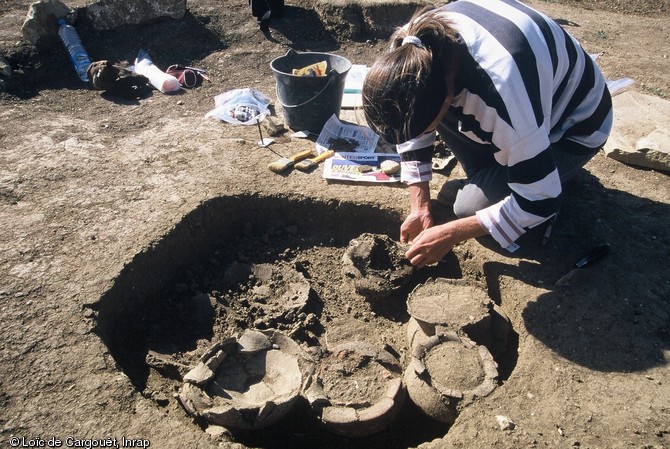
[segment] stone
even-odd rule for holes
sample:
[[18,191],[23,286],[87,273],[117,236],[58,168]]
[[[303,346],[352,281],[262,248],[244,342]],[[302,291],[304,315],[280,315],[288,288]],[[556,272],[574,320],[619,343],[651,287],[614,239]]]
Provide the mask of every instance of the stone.
[[269,135],[273,137],[277,136],[286,131],[285,125],[281,120],[275,117],[271,116],[267,116],[262,123],[264,128]]
[[611,158],[627,164],[664,171],[670,171],[670,101],[661,98],[632,91],[627,91],[613,97],[614,115],[614,121],[612,133],[604,147],[605,154]]
[[0,56],[0,77],[10,78],[11,77],[13,72],[12,69],[11,65],[5,59]]
[[163,18],[180,19],[184,17],[186,12],[186,0],[152,0],[148,1],[140,0],[101,0],[86,7],[86,15],[94,29],[99,30],[108,30],[123,25],[140,25]]
[[501,430],[505,431],[509,430],[513,430],[516,426],[516,425],[512,419],[503,415],[496,415],[496,420],[500,429]]
[[24,38],[36,46],[40,46],[57,38],[58,26],[57,19],[64,18],[70,23],[70,19],[76,12],[58,0],[42,0],[31,4],[27,16],[22,25],[21,31]]

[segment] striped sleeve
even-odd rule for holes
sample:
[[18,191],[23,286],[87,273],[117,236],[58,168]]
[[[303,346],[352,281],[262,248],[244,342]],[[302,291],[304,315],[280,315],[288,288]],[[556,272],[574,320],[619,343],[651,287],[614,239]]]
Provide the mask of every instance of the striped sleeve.
[[[432,150],[435,142],[436,132],[434,131],[422,135],[407,142],[396,145],[397,152],[401,157],[401,182],[409,185],[432,180]],[[428,155],[421,158],[421,154]]]
[[502,201],[478,212],[477,217],[480,223],[503,247],[507,247],[526,231],[552,217],[558,209],[561,186],[559,175],[549,145],[562,139],[569,139],[589,148],[598,148],[604,144],[612,125],[611,99],[606,87],[606,81],[593,61],[575,39],[548,17],[514,0],[459,0],[444,6],[445,15],[456,25],[466,48],[461,63],[461,84],[463,89],[452,105],[452,112],[458,117],[461,132],[476,141],[489,143],[496,161],[508,169],[508,184],[512,193]]

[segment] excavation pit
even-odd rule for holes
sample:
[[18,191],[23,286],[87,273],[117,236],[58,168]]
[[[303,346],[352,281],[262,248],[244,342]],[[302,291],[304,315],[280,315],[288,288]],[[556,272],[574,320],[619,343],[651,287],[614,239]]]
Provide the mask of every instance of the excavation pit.
[[[406,326],[410,318],[405,301],[413,288],[431,278],[456,278],[461,272],[457,259],[415,272],[384,294],[384,298],[372,302],[343,277],[342,258],[352,241],[364,234],[394,238],[403,217],[398,211],[381,209],[365,204],[276,196],[247,195],[216,198],[201,204],[153,244],[134,256],[115,279],[112,286],[95,305],[96,330],[119,366],[143,396],[154,402],[155,406],[205,429],[222,425],[231,431],[233,440],[249,447],[306,447],[335,448],[354,443],[370,447],[409,448],[445,435],[450,425],[427,417],[411,400],[405,400],[401,371],[386,371],[387,380],[396,380],[394,385],[378,385],[384,391],[380,400],[356,405],[364,419],[373,418],[374,432],[356,429],[357,423],[340,431],[330,426],[327,409],[325,418],[311,405],[303,388],[296,393],[294,374],[276,385],[258,373],[275,369],[263,364],[270,359],[295,367],[288,359],[263,347],[243,372],[259,372],[221,390],[211,385],[201,388],[209,398],[218,394],[246,400],[249,391],[259,400],[228,423],[230,415],[207,412],[184,404],[184,398],[193,400],[193,369],[213,356],[212,347],[232,339],[239,345],[248,329],[265,334],[278,332],[311,354],[359,340],[391,354],[402,371],[411,358],[406,339]],[[272,416],[262,401],[286,404]],[[279,401],[259,393],[271,391],[282,397]],[[194,400],[207,409],[207,397]],[[300,375],[304,384],[306,368],[301,362]],[[227,363],[242,355],[230,353]],[[346,405],[351,402],[344,398],[336,399]]]

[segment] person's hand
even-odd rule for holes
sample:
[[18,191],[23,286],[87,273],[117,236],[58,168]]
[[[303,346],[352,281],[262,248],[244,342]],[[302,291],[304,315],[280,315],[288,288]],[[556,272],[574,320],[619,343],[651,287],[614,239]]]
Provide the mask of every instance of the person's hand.
[[454,236],[450,229],[449,223],[446,224],[428,228],[424,230],[413,240],[410,249],[406,252],[406,256],[412,264],[419,268],[439,262],[453,247],[456,243]]
[[414,212],[409,214],[401,226],[400,231],[400,239],[401,243],[410,243],[423,231],[429,228],[433,225],[433,221],[431,213],[427,210],[422,212]]
[[486,230],[482,228],[475,216],[459,219],[440,225],[425,229],[411,242],[411,246],[406,253],[406,256],[412,264],[419,268],[439,262],[457,244],[468,239],[478,237],[487,234]]

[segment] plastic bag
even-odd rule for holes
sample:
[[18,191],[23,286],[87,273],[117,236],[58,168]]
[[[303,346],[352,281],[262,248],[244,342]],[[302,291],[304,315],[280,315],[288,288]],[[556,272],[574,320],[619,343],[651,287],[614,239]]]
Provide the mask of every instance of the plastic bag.
[[220,120],[233,124],[250,125],[254,125],[258,122],[263,121],[266,116],[270,115],[270,111],[268,107],[270,103],[270,99],[262,93],[252,88],[243,88],[241,89],[235,89],[218,95],[214,98],[215,102],[215,108],[207,113],[205,117],[214,117]]

